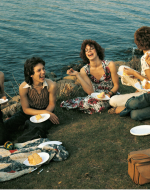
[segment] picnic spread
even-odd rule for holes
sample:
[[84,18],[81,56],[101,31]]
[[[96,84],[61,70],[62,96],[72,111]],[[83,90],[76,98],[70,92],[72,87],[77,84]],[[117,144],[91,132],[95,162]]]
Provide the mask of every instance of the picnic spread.
[[[47,138],[38,138],[40,139],[36,139],[22,143],[18,143],[14,144],[14,149],[10,150],[5,149],[3,145],[1,146],[0,147],[0,182],[7,181],[18,177],[31,172],[35,170],[41,166],[42,165],[29,166],[25,164],[24,165],[24,161],[28,158],[28,156],[34,153],[47,153],[49,154],[48,159],[44,164],[48,164],[51,160],[56,161],[62,161],[67,159],[69,155],[68,151],[66,151],[65,147],[62,146],[61,143],[54,143],[58,141],[51,141]],[[44,146],[39,146],[42,144]]]

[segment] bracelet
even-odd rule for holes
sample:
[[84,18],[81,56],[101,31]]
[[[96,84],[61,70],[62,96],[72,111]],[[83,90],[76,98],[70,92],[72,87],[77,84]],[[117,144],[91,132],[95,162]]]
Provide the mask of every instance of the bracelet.
[[111,96],[113,96],[115,93],[111,91],[110,91],[107,93]]

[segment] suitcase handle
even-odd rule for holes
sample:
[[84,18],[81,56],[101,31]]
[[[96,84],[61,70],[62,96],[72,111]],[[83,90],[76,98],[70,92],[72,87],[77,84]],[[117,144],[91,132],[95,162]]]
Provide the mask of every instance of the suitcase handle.
[[132,158],[132,159],[137,160],[142,160],[140,159],[134,159],[133,157],[135,156],[136,157],[141,156],[145,156],[147,157],[141,159],[150,158],[150,156],[149,156],[145,154],[133,154],[128,156],[128,161]]

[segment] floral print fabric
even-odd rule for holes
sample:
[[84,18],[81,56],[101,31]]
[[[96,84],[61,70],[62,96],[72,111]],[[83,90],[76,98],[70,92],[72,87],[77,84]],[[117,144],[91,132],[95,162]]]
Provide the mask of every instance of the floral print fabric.
[[[141,58],[141,74],[142,76],[146,76],[145,70],[150,69],[150,66],[146,63],[145,58],[147,54],[144,54]],[[150,53],[150,51],[146,52],[149,53]]]
[[[99,113],[104,110],[109,108],[109,100],[101,101],[94,98],[90,95],[86,96],[88,97],[79,97],[65,101],[61,102],[60,107],[64,107],[67,109],[72,109],[77,108],[85,113],[91,114],[95,113]],[[102,65],[105,73],[101,78],[102,79],[97,80],[94,76],[90,74],[90,64],[85,65],[84,68],[86,73],[90,79],[91,80],[94,91],[94,92],[98,92],[100,93],[104,91],[106,93],[108,93],[113,87],[113,83],[111,78],[111,74],[108,66],[110,62],[106,61],[102,61]]]

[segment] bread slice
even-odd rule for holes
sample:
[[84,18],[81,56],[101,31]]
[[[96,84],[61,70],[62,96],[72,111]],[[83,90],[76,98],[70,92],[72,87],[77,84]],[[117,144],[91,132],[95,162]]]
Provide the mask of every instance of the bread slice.
[[128,76],[124,71],[123,74],[124,76]]
[[42,159],[37,153],[33,153],[33,154],[28,156],[28,160],[31,165],[36,165],[40,163],[41,161],[42,163]]
[[38,120],[42,118],[43,117],[39,114],[37,115],[36,116],[36,120]]
[[105,92],[101,92],[101,93],[97,95],[97,98],[102,98],[100,99],[105,98]]

